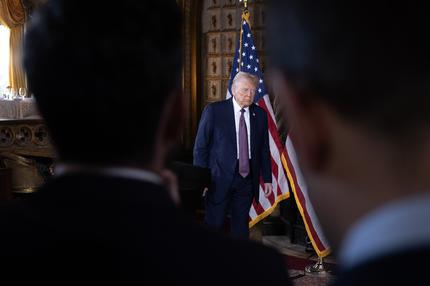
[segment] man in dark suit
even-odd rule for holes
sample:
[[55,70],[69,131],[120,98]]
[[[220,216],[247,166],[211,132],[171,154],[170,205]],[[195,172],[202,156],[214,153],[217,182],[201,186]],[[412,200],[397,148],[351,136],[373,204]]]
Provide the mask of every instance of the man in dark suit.
[[25,64],[29,83],[48,128],[59,157],[55,176],[37,193],[28,200],[18,201],[13,205],[0,208],[1,281],[6,285],[28,284],[69,285],[89,284],[100,285],[221,285],[227,282],[236,285],[289,285],[283,258],[274,250],[248,242],[238,242],[210,232],[196,225],[179,210],[174,176],[164,171],[164,161],[172,145],[176,143],[183,120],[183,98],[181,90],[182,28],[180,14],[176,0],[152,1],[122,0],[113,4],[99,0],[52,0],[32,18],[25,39]]
[[253,75],[243,72],[239,72],[232,81],[232,97],[226,100],[210,104],[205,109],[201,118],[194,148],[194,165],[211,169],[212,182],[205,199],[205,223],[216,230],[223,227],[227,212],[231,207],[231,232],[233,236],[240,238],[249,238],[248,220],[250,207],[254,198],[258,201],[259,193],[259,180],[261,175],[264,182],[264,195],[269,196],[272,191],[271,166],[268,134],[267,115],[265,111],[253,103],[258,79]]
[[338,285],[426,285],[428,269],[427,259],[430,255],[430,182],[429,178],[430,162],[430,84],[430,42],[425,38],[430,22],[426,5],[419,1],[410,1],[330,0],[324,1],[302,0],[278,0],[270,2],[269,45],[272,58],[274,85],[278,97],[285,105],[286,116],[292,128],[292,136],[303,172],[309,185],[311,199],[326,234],[338,258]]

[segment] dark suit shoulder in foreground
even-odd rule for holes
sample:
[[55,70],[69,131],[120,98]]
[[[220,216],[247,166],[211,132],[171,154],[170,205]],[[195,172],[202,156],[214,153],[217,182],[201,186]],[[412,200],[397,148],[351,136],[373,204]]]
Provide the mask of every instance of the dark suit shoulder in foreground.
[[212,233],[191,222],[171,201],[165,189],[156,185],[139,181],[100,176],[74,175],[61,177],[50,182],[33,198],[10,207],[2,207],[0,221],[2,247],[2,262],[6,280],[41,282],[45,284],[71,284],[84,282],[127,284],[153,283],[167,285],[182,285],[183,281],[188,281],[187,285],[222,285],[228,281],[233,285],[290,285],[287,276],[284,261],[276,251],[252,242],[233,240],[216,233]]
[[419,247],[406,251],[394,253],[369,261],[344,272],[341,271],[339,276],[333,285],[338,286],[384,285],[428,285],[425,278],[428,271],[428,257],[430,257],[430,246]]

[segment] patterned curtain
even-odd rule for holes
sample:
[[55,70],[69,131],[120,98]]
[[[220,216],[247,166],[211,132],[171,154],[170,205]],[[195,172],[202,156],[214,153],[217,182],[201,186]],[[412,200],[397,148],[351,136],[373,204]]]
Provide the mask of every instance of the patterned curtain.
[[27,87],[25,74],[22,63],[22,49],[24,29],[24,25],[26,21],[26,13],[21,0],[0,0],[0,22],[10,29],[10,54],[9,77],[10,85],[13,89],[17,90],[22,87],[26,88]]

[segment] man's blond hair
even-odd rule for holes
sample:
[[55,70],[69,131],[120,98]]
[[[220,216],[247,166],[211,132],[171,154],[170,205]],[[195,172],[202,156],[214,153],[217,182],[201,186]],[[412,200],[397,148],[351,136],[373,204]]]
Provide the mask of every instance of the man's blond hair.
[[237,73],[233,79],[232,86],[231,88],[233,93],[233,90],[235,90],[235,89],[237,82],[241,80],[246,79],[253,83],[255,87],[255,89],[258,85],[259,81],[258,77],[249,73],[243,72],[241,71]]

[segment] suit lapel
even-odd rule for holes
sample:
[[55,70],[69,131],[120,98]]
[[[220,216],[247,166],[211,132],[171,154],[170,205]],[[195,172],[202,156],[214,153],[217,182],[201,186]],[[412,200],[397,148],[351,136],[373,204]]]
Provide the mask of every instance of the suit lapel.
[[235,119],[234,108],[232,100],[233,97],[232,97],[226,101],[227,103],[227,109],[225,120],[226,118],[226,123],[224,128],[228,129],[227,130],[227,135],[233,145],[232,144],[234,151],[235,156],[237,156],[237,143],[236,134]]
[[254,153],[255,155],[256,138],[257,128],[257,121],[256,114],[254,108],[254,104],[252,104],[249,109],[250,115],[249,113],[250,119],[250,130],[251,134],[250,139],[251,147],[250,145],[251,151],[251,157],[254,158],[255,158]]

